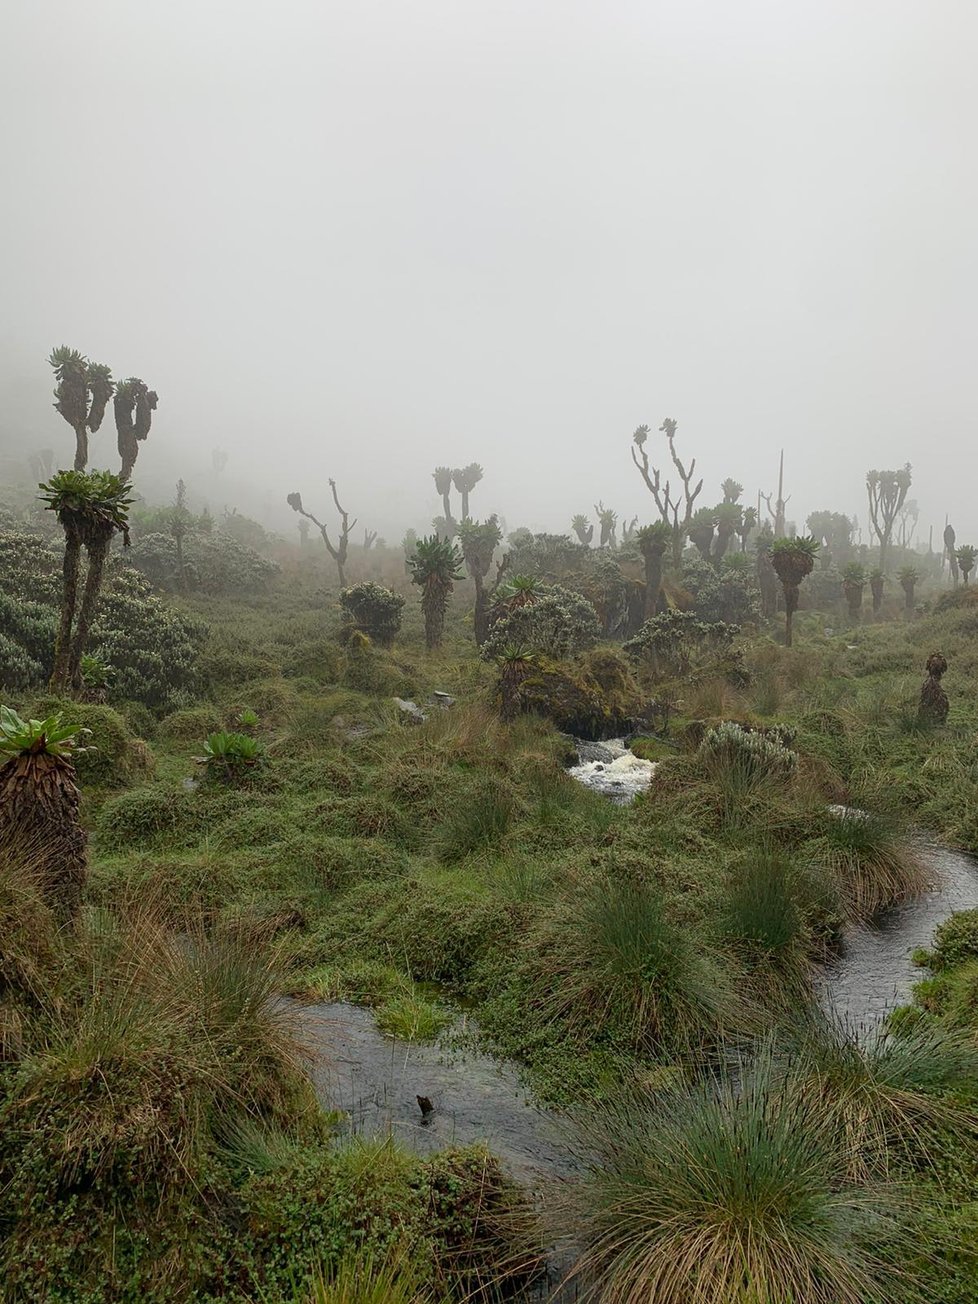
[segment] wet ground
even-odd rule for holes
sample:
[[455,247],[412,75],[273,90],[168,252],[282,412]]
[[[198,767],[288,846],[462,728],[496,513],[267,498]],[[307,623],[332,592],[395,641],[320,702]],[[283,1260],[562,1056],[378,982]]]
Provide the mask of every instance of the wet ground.
[[[320,1098],[328,1107],[344,1111],[350,1132],[368,1136],[392,1134],[420,1154],[475,1142],[486,1144],[511,1176],[535,1193],[581,1173],[585,1162],[567,1127],[557,1115],[532,1103],[513,1066],[468,1048],[475,1026],[460,1020],[452,1033],[437,1043],[404,1043],[380,1032],[369,1010],[343,1003],[303,1006],[300,1014],[313,1058],[313,1079]],[[846,1022],[870,1035],[894,1007],[907,1002],[920,975],[910,958],[915,949],[930,946],[936,927],[954,911],[978,907],[978,866],[965,856],[933,847],[927,854],[934,871],[934,890],[882,914],[872,925],[848,930],[839,956],[826,966],[815,983],[823,1005]],[[655,766],[634,756],[621,740],[579,744],[579,763],[568,772],[587,786],[624,805],[649,787]],[[526,1298],[564,1304],[576,1298],[576,1291],[558,1286],[573,1259],[573,1246],[554,1246],[547,1278]],[[430,1113],[423,1114],[417,1097],[431,1103]]]
[[[316,1051],[312,1077],[321,1100],[348,1115],[350,1131],[371,1136],[391,1133],[421,1154],[478,1141],[487,1144],[511,1175],[528,1186],[539,1186],[544,1178],[572,1176],[580,1167],[570,1148],[569,1135],[556,1115],[533,1104],[512,1066],[469,1049],[456,1049],[449,1043],[406,1043],[379,1032],[371,1011],[344,1003],[304,1006],[301,1013],[307,1039]],[[429,1099],[433,1107],[425,1120],[417,1097]]]

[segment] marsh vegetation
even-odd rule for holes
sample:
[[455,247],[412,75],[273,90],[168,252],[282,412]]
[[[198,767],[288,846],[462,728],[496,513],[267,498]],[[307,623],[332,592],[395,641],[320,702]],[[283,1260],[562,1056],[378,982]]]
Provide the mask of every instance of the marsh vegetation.
[[[598,503],[597,529],[579,512],[562,536],[468,518],[470,495],[491,504],[492,476],[477,464],[433,472],[444,513],[393,548],[368,529],[361,546],[331,482],[339,533],[287,499],[327,546],[283,540],[232,508],[217,522],[191,482],[167,505],[147,502],[130,478],[151,407],[142,381],[118,386],[122,475],[86,469],[87,439],[114,390],[109,371],[58,350],[59,405],[75,434],[75,468],[7,493],[0,532],[0,1255],[10,1300],[410,1303],[538,1297],[558,1270],[582,1298],[624,1304],[841,1304],[973,1300],[978,1158],[978,931],[971,913],[953,916],[919,956],[920,986],[869,1031],[834,1021],[818,998],[848,935],[932,891],[937,864],[927,841],[976,853],[977,605],[966,544],[952,550],[957,571],[899,534],[910,471],[867,473],[876,545],[857,545],[841,513],[813,513],[799,535],[779,493],[765,525],[730,476],[715,507],[671,420],[635,431],[631,453],[657,518],[639,526]],[[323,1085],[341,1034],[303,1009],[356,1012],[361,1046],[402,1056],[389,1129],[356,1127]],[[464,1104],[465,1053],[475,1074],[506,1060],[499,1114],[516,1087],[557,1127],[553,1163],[522,1167],[472,1114],[448,1124],[448,1090]]]

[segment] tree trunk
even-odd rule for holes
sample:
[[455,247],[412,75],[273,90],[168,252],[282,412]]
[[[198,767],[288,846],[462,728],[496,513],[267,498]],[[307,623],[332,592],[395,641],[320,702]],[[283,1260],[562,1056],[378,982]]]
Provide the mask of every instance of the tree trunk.
[[645,555],[645,586],[644,619],[648,620],[655,616],[662,582],[663,558],[662,554],[657,552],[653,555]]
[[56,638],[54,664],[49,686],[52,691],[62,694],[67,688],[69,673],[72,628],[77,602],[77,588],[80,563],[81,544],[78,535],[73,531],[66,531],[63,567],[63,587],[60,618]]
[[469,494],[468,490],[464,489],[461,492],[461,516],[462,520],[469,520]]
[[783,584],[785,601],[786,619],[786,635],[785,646],[792,647],[793,616],[798,606],[799,590],[797,585]]
[[74,427],[76,436],[76,452],[74,462],[74,470],[82,472],[86,470],[88,459],[88,435],[86,423]]
[[904,585],[905,597],[905,612],[908,620],[912,620],[914,613],[914,587],[911,585]]
[[474,580],[476,593],[474,613],[474,629],[477,646],[481,648],[486,641],[489,631],[489,623],[490,603],[484,586],[483,577],[476,572],[473,576]]
[[74,691],[82,689],[80,663],[87,642],[89,629],[95,613],[102,584],[105,562],[108,550],[110,539],[106,538],[89,544],[87,548],[88,558],[88,568],[85,588],[74,637],[72,641],[69,664],[69,680]]
[[426,585],[422,600],[422,610],[425,622],[426,646],[430,652],[440,647],[443,635],[445,619],[445,611],[447,603],[447,595],[440,586],[437,588]]
[[119,449],[122,459],[121,463],[120,476],[123,481],[128,483],[131,478],[138,452],[138,444],[133,437],[119,437]]
[[69,759],[21,753],[0,766],[0,844],[15,854],[22,852],[38,870],[43,890],[54,908],[70,920],[77,914],[87,873],[86,837],[79,818],[79,798],[74,767]]
[[337,565],[339,584],[341,588],[346,587],[344,565],[338,558],[336,562]]

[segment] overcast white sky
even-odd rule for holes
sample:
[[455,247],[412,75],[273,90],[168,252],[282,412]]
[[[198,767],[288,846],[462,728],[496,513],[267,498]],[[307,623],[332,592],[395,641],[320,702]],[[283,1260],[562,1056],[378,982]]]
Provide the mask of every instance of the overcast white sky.
[[[437,509],[430,471],[436,462],[485,464],[472,509],[503,512],[508,524],[560,529],[600,496],[625,514],[654,515],[628,454],[633,426],[676,416],[681,444],[698,455],[712,502],[725,475],[770,490],[783,444],[792,518],[824,506],[864,516],[864,469],[912,462],[923,527],[950,512],[961,540],[978,538],[975,480],[974,306],[978,289],[977,6],[968,0],[347,0],[5,0],[0,7],[0,441],[71,449],[71,433],[51,407],[47,352],[62,341],[158,388],[161,404],[137,468],[137,485],[185,477],[206,492],[211,448],[226,447],[230,494],[292,529],[284,495],[296,487],[325,511],[327,475],[335,476],[352,511],[391,534]],[[116,464],[111,419],[94,442],[94,464]]]

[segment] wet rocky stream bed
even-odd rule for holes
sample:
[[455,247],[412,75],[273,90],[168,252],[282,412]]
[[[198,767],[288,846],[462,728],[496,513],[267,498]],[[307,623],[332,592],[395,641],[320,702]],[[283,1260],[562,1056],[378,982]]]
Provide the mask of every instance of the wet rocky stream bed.
[[[317,1093],[327,1107],[344,1112],[350,1132],[365,1136],[392,1135],[420,1154],[476,1142],[486,1144],[511,1176],[533,1192],[574,1177],[584,1166],[568,1127],[557,1114],[535,1105],[515,1065],[473,1050],[477,1028],[464,1016],[437,1043],[402,1042],[380,1032],[369,1010],[343,1003],[302,1006],[301,1015]],[[925,855],[933,870],[933,888],[923,895],[884,912],[871,925],[847,930],[838,955],[822,969],[816,984],[822,1007],[864,1035],[870,1035],[894,1007],[907,1001],[919,975],[910,958],[915,949],[930,946],[936,927],[953,912],[978,906],[978,867],[967,857],[941,848],[929,848]],[[650,786],[656,766],[631,754],[623,740],[578,744],[578,763],[567,772],[591,789],[623,805]],[[568,1255],[555,1251],[548,1278],[530,1298],[556,1302],[575,1298],[558,1287]],[[417,1097],[430,1101],[431,1111],[423,1115]]]

